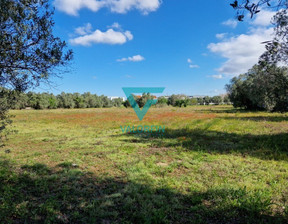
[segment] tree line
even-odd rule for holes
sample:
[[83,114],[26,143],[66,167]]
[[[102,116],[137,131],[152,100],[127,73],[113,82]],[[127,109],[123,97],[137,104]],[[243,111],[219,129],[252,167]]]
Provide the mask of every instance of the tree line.
[[[87,92],[82,94],[78,93],[66,93],[62,92],[61,94],[55,95],[54,94],[45,92],[41,93],[29,92],[25,93],[23,92],[13,91],[6,89],[1,88],[1,92],[5,95],[6,102],[5,103],[10,105],[10,108],[15,110],[28,108],[39,109],[54,109],[61,108],[66,109],[81,108],[99,108],[124,107],[131,107],[131,106],[128,100],[123,101],[123,98],[119,98],[111,99],[107,96],[94,94]],[[191,105],[204,105],[213,104],[217,105],[225,103],[225,104],[229,104],[230,102],[227,96],[222,97],[218,96],[210,97],[208,96],[196,98],[190,98],[183,94],[174,94],[166,98],[163,96],[158,98],[157,102],[157,106],[161,107],[170,105],[176,107],[185,107]],[[140,108],[144,107],[148,99],[153,99],[157,98],[149,93],[144,93],[141,96],[137,95],[132,95]]]
[[69,109],[76,108],[99,108],[120,107],[123,103],[123,99],[119,98],[111,100],[106,96],[103,95],[99,96],[95,94],[92,94],[88,92],[83,94],[77,93],[66,93],[62,92],[61,94],[55,95],[51,93],[43,92],[45,93],[40,93],[30,92],[26,93],[15,91],[10,91],[6,89],[6,99],[9,104],[11,109],[23,109],[27,108],[40,109],[50,109],[65,108]]
[[207,105],[212,104],[217,105],[226,104],[230,104],[230,101],[227,95],[223,96],[217,96],[209,97],[211,96],[200,97],[190,98],[185,95],[181,94],[177,95],[173,94],[167,99],[163,99],[161,96],[158,100],[159,103],[164,102],[170,105],[177,107],[184,107],[194,105]]

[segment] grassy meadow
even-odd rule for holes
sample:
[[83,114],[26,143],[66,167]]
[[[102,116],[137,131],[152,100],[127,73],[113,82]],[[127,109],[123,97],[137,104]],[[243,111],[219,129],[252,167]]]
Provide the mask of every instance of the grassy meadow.
[[[288,114],[257,112],[248,112],[234,109],[229,106],[195,106],[184,108],[151,108],[143,120],[139,121],[133,109],[119,108],[102,109],[32,110],[10,111],[14,116],[12,129],[17,131],[9,135],[4,147],[0,151],[0,223],[182,223],[288,223]],[[165,133],[122,133],[120,126],[139,125],[165,125]]]

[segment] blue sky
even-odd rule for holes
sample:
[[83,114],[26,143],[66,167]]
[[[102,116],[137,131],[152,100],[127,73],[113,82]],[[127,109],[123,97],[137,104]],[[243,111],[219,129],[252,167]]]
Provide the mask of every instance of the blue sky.
[[272,29],[268,24],[273,13],[265,10],[254,19],[239,23],[234,19],[235,13],[227,0],[208,1],[178,0],[101,0],[56,0],[52,2],[56,8],[54,18],[55,22],[54,33],[66,41],[74,53],[71,72],[64,75],[62,79],[52,79],[58,85],[52,89],[42,86],[36,91],[48,91],[56,94],[62,92],[88,92],[110,96],[125,96],[121,87],[166,87],[164,95],[183,93],[189,95],[217,95],[225,92],[225,86],[233,76],[245,71],[253,65],[264,50],[262,42],[271,38]]

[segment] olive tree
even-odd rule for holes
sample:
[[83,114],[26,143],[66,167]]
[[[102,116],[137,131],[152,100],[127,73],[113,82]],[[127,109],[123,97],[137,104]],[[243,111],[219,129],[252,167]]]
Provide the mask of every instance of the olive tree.
[[246,73],[232,79],[226,87],[230,100],[233,103],[234,107],[243,107],[247,109],[257,110],[278,111],[288,111],[288,69],[285,67],[277,67],[276,65],[272,65],[264,67],[256,65]]

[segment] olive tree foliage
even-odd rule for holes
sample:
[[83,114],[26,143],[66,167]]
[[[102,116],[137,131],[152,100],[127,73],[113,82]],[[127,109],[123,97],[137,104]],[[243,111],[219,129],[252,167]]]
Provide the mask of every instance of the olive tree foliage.
[[148,100],[152,100],[156,97],[154,96],[149,93],[143,93],[141,97],[136,97],[136,101],[140,108],[143,108],[147,102]]
[[[183,94],[172,94],[168,99],[168,105],[175,106],[181,106],[182,104],[183,103],[184,106],[184,102],[187,99],[187,96]],[[184,101],[183,102],[182,102],[180,101]]]
[[198,104],[198,100],[195,98],[189,100],[189,105],[197,105]]
[[115,98],[117,99],[113,99],[112,102],[113,107],[121,107],[123,103],[123,99],[121,98]]
[[262,10],[266,8],[271,9],[277,11],[276,15],[272,18],[271,23],[274,27],[274,37],[272,40],[268,40],[262,43],[266,45],[266,50],[259,60],[261,65],[275,64],[281,61],[287,64],[288,62],[288,10],[287,12],[288,6],[288,0],[258,0],[254,1],[248,0],[235,0],[230,4],[237,12],[237,19],[242,22],[247,14],[251,19]]
[[10,116],[7,115],[7,111],[11,103],[10,100],[13,96],[12,97],[11,91],[7,91],[6,89],[2,88],[0,88],[0,135],[0,147],[3,146],[3,139],[6,135],[6,133],[4,133],[4,130],[7,125],[11,124],[11,121]]
[[215,105],[219,105],[223,103],[223,100],[221,96],[215,96],[211,98],[211,102],[215,104]]
[[22,91],[34,85],[38,85],[42,81],[48,81],[49,76],[54,73],[56,68],[60,66],[66,66],[67,62],[71,60],[73,54],[71,50],[65,51],[66,43],[59,38],[54,36],[52,30],[54,23],[52,16],[54,11],[50,8],[48,0],[0,0],[1,4],[0,11],[0,61],[0,83],[2,87],[11,88]]
[[212,101],[211,102],[211,97],[207,96],[206,96],[203,98],[205,105],[209,105]]
[[[132,96],[137,104],[138,104],[139,108],[143,108],[149,99],[150,100],[154,100],[156,98],[153,94],[152,96],[149,92],[147,93],[143,93],[142,96],[138,95],[139,96],[132,94]],[[131,105],[128,99],[122,104],[127,108],[132,106]]]
[[230,99],[228,95],[225,95],[223,101],[224,104],[231,104]]
[[[6,95],[4,88],[21,92],[26,90],[31,87],[39,85],[40,82],[49,82],[49,77],[65,71],[63,69],[72,58],[73,54],[72,50],[66,50],[66,43],[59,38],[54,36],[52,30],[54,23],[52,18],[54,11],[49,4],[49,0],[0,0],[0,84],[1,88],[0,95],[1,101],[5,101]],[[7,111],[12,103],[8,102],[5,107],[1,106],[0,111],[1,115],[0,120],[7,119]],[[6,126],[1,123],[0,130]]]
[[157,101],[157,106],[159,107],[163,107],[168,105],[168,99],[167,98],[162,96],[163,97],[159,97]]
[[267,66],[264,68],[258,65],[256,65],[246,73],[232,79],[226,87],[230,100],[235,107],[241,107],[252,110],[280,111],[281,112],[288,111],[288,69],[285,67],[278,67],[274,65]]

